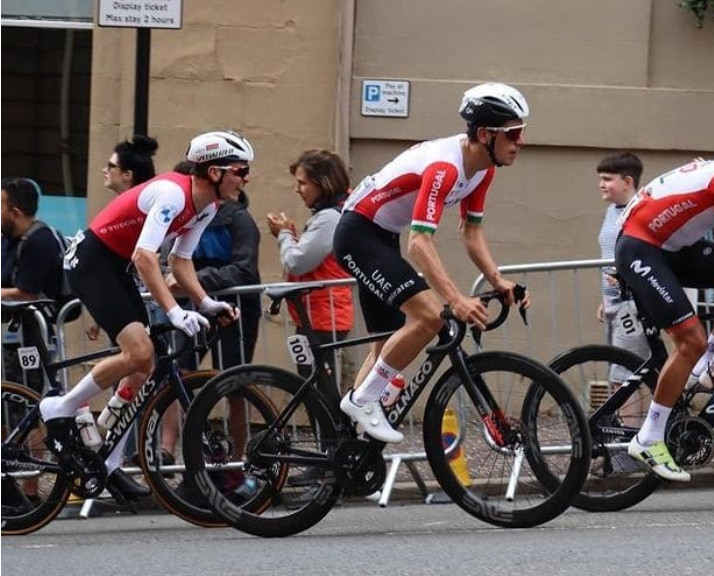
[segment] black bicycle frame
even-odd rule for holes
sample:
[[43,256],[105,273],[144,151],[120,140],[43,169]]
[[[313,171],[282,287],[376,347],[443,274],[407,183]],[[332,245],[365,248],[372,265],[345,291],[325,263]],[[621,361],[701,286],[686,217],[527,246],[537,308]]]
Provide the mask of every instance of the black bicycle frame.
[[[395,428],[399,426],[416,402],[445,358],[449,356],[455,370],[465,384],[469,395],[477,406],[482,416],[486,413],[484,406],[495,407],[495,402],[486,386],[473,381],[466,364],[466,355],[460,345],[465,335],[465,325],[451,320],[440,330],[438,343],[426,349],[427,356],[394,405],[385,409],[390,424]],[[317,343],[306,311],[299,299],[300,293],[285,295],[286,299],[293,303],[315,359],[311,374],[305,379],[289,402],[266,432],[266,439],[276,430],[285,426],[309,388],[316,383],[320,375],[331,377],[323,354],[333,350],[386,339],[394,332],[379,333],[352,339],[322,344]],[[307,465],[323,465],[329,463],[324,456],[292,455],[269,455],[279,461]],[[328,410],[337,429],[348,430],[353,429],[347,417],[338,410]],[[370,453],[381,451],[385,444],[378,440],[370,438]],[[340,421],[334,422],[336,413],[340,415]]]
[[[167,345],[160,337],[153,337],[152,340],[158,359],[155,369],[139,390],[130,404],[122,412],[121,418],[108,430],[104,443],[98,451],[99,458],[106,459],[129,429],[137,414],[142,409],[158,386],[166,379],[176,391],[179,400],[184,409],[188,409],[192,399],[190,391],[183,385],[179,370],[174,360],[176,353],[169,354]],[[40,362],[49,380],[49,390],[45,396],[59,395],[62,387],[55,376],[60,370],[86,361],[110,356],[119,352],[120,348],[114,347],[56,362],[49,362],[49,352],[43,338],[39,337],[39,331],[34,317],[35,309],[30,307],[21,309],[14,313],[20,315],[22,327],[30,333],[30,343],[37,346],[40,357]],[[3,444],[14,441],[18,436],[23,438],[31,429],[36,419],[40,418],[38,402],[21,420],[13,429],[9,436],[3,440]],[[47,465],[45,469],[60,471],[59,466]]]

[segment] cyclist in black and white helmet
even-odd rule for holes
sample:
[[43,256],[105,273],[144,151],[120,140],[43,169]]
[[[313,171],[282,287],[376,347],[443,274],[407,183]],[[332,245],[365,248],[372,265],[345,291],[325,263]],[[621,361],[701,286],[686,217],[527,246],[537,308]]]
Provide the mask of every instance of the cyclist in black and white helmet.
[[[373,344],[369,354],[358,374],[355,390],[342,399],[341,408],[371,436],[385,442],[399,442],[404,435],[388,423],[379,400],[386,385],[397,372],[402,372],[444,325],[439,315],[447,302],[458,319],[482,328],[488,315],[481,301],[461,292],[446,270],[438,254],[433,238],[446,207],[460,204],[462,238],[469,257],[494,288],[507,295],[510,304],[515,303],[514,283],[501,275],[489,248],[482,225],[485,198],[498,166],[511,166],[522,147],[528,104],[519,90],[505,84],[489,83],[476,86],[464,92],[459,111],[467,123],[466,133],[421,143],[404,152],[376,173],[364,179],[347,199],[334,236],[335,255],[343,267],[357,279],[362,312],[369,332],[397,331],[387,340]],[[408,251],[411,263],[401,256],[399,234],[409,228]],[[522,304],[529,305],[527,294]]]
[[[228,303],[212,299],[199,283],[192,259],[193,252],[202,234],[215,215],[221,200],[237,200],[249,171],[249,164],[254,158],[253,147],[237,132],[217,131],[199,135],[191,141],[185,157],[191,165],[191,174],[172,172],[164,173],[124,192],[104,208],[91,222],[87,230],[78,234],[67,254],[65,263],[73,290],[99,325],[119,346],[122,352],[100,362],[64,396],[46,398],[39,406],[46,425],[48,447],[61,458],[72,458],[72,449],[79,443],[74,414],[80,406],[125,377],[132,375],[130,387],[134,393],[153,370],[154,348],[145,328],[148,320],[144,303],[129,270],[135,270],[155,300],[166,313],[171,323],[189,336],[194,336],[208,321],[205,316],[220,315],[225,323],[237,320],[240,313]],[[157,251],[164,240],[176,238],[169,259],[171,273],[186,295],[195,303],[197,311],[181,309],[164,279],[159,263]],[[107,487],[117,499],[142,495],[118,468],[124,446],[117,445],[106,462],[109,475]]]

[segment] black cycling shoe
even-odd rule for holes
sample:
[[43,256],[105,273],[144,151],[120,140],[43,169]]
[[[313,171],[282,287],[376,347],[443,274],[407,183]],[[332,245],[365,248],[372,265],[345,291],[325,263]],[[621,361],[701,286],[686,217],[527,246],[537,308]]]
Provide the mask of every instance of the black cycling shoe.
[[136,501],[151,495],[151,490],[135,481],[118,467],[107,479],[106,488],[115,500],[120,504],[126,501]]
[[50,451],[57,456],[61,464],[77,452],[77,448],[84,447],[74,417],[63,417],[48,420],[44,423],[46,428],[45,444]]

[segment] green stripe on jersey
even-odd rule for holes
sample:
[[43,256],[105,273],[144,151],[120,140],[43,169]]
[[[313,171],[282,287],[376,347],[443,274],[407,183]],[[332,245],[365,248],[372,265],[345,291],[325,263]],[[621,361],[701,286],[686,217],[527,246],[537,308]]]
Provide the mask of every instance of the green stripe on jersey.
[[413,221],[410,227],[410,230],[417,232],[433,234],[436,232],[437,227],[431,223],[427,223],[423,221]]

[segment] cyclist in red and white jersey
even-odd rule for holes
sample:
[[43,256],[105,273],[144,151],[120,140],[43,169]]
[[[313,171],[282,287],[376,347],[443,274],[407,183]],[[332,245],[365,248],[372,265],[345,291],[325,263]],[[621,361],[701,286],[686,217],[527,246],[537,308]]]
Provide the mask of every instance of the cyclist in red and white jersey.
[[[468,255],[495,288],[508,295],[509,303],[514,303],[513,291],[514,283],[502,277],[491,254],[481,225],[486,195],[498,166],[511,166],[523,144],[524,120],[529,114],[528,104],[520,92],[509,85],[490,83],[473,87],[464,93],[459,112],[467,124],[466,133],[422,143],[404,152],[378,172],[364,179],[348,198],[334,237],[335,253],[341,265],[357,279],[361,306],[368,332],[397,331],[390,338],[373,346],[356,379],[355,388],[342,399],[341,408],[371,436],[385,442],[400,442],[404,436],[386,421],[380,398],[387,383],[410,363],[444,325],[440,315],[444,303],[448,303],[459,320],[482,327],[488,315],[479,299],[462,294],[448,274],[436,250],[433,239],[445,207],[460,204],[462,236]],[[408,255],[423,274],[424,278],[400,255],[399,234],[409,227]]]
[[634,294],[638,303],[659,327],[667,331],[673,342],[673,350],[660,374],[647,417],[641,429],[630,443],[628,450],[630,455],[651,467],[654,472],[665,479],[676,481],[689,481],[691,476],[674,461],[664,442],[665,426],[675,402],[681,394],[692,369],[706,350],[707,336],[683,288],[714,288],[714,243],[702,239],[703,235],[714,227],[714,161],[696,160],[657,177],[640,191],[623,213],[623,229],[616,246],[616,264],[618,271]]
[[[211,299],[199,283],[191,257],[201,235],[215,214],[220,200],[237,200],[247,164],[255,157],[250,143],[239,134],[227,131],[206,133],[193,138],[185,156],[192,165],[191,176],[169,171],[122,193],[106,206],[91,222],[87,230],[77,235],[64,260],[73,290],[96,321],[120,347],[120,353],[101,361],[64,396],[45,398],[39,406],[47,428],[47,445],[62,459],[65,447],[75,446],[78,435],[74,417],[79,406],[128,375],[141,375],[130,380],[138,387],[153,371],[154,348],[145,328],[148,323],[147,312],[132,274],[134,268],[152,296],[166,313],[171,323],[190,337],[209,323],[204,315],[221,315],[228,322],[238,319],[238,312],[227,303]],[[164,239],[177,237],[169,261],[172,274],[199,310],[184,310],[177,303],[162,275],[157,252]],[[114,472],[120,463],[121,442],[114,449],[106,463],[109,476],[107,487],[112,485]]]

